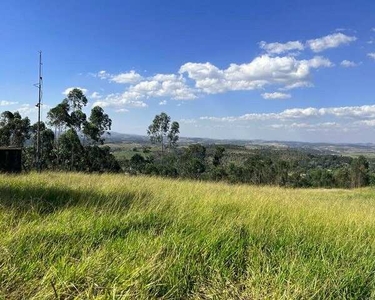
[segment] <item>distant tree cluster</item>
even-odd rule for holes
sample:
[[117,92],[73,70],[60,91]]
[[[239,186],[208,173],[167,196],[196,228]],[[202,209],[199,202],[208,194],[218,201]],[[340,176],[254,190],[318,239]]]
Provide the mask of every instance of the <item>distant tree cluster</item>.
[[205,146],[198,144],[192,144],[159,157],[155,155],[147,158],[139,154],[135,154],[129,161],[124,163],[125,170],[134,174],[143,174],[217,181],[225,181],[231,183],[242,183],[256,185],[273,185],[291,187],[352,188],[366,186],[371,183],[371,174],[368,161],[365,157],[361,156],[357,158],[343,157],[332,155],[314,155],[296,150],[258,150],[248,151],[239,157],[231,146]]

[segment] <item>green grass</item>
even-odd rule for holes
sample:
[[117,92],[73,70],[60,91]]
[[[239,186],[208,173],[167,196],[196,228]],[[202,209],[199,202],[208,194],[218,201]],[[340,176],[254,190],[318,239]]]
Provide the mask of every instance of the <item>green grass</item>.
[[0,175],[0,299],[232,299],[375,299],[375,192],[371,189],[347,190],[296,190],[271,187],[255,187],[118,175],[94,175],[48,173],[13,176]]

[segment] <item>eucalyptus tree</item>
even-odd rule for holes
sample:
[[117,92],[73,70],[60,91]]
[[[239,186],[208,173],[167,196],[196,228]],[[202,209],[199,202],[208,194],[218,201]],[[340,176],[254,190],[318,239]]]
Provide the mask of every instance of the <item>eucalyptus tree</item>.
[[83,107],[87,105],[88,101],[87,97],[85,96],[83,91],[82,90],[78,88],[73,88],[68,94],[66,99],[70,104],[72,109],[75,110],[82,110]]
[[168,145],[171,147],[175,147],[179,138],[178,134],[179,134],[179,122],[173,122],[171,127],[171,118],[166,113],[162,112],[161,114],[155,116],[152,123],[148,128],[147,133],[150,138],[151,143],[160,144],[162,153],[163,156],[166,145]]
[[23,147],[25,143],[30,137],[30,121],[28,117],[23,118],[18,111],[13,113],[9,111],[6,111],[1,114],[0,119],[0,146],[6,146]]
[[95,143],[103,144],[104,140],[103,136],[106,131],[111,129],[112,124],[112,120],[109,118],[108,114],[104,113],[104,109],[98,106],[94,106],[96,107],[92,108],[90,116],[88,121],[84,123],[83,130],[84,135],[88,137],[90,139]]

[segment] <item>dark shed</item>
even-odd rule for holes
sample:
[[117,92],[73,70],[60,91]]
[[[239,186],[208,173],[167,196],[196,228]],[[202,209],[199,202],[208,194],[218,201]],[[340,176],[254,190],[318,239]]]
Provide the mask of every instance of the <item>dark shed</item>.
[[21,172],[22,168],[21,158],[22,156],[22,149],[20,148],[12,148],[0,147],[0,172],[5,172],[14,173]]

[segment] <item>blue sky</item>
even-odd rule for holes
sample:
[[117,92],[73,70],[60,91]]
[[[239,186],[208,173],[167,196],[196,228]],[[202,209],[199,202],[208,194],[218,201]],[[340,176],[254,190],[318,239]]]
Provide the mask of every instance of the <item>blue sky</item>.
[[113,120],[113,131],[143,134],[155,114],[165,111],[181,124],[181,135],[198,137],[335,142],[375,142],[375,2],[366,0],[346,1],[166,1],[31,1],[3,0],[0,7],[0,110],[17,110],[35,121],[37,92],[33,84],[37,82],[38,51],[42,49],[44,60],[44,114],[64,98],[64,92],[73,87],[83,88],[89,99],[88,112],[93,105],[102,105]]

